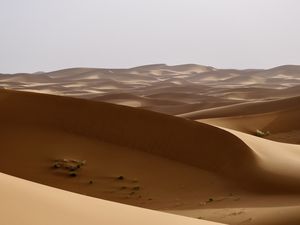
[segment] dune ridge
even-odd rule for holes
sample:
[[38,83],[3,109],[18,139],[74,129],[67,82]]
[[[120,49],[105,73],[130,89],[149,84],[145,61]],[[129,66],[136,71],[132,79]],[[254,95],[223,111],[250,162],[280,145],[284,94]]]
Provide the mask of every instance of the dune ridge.
[[[3,127],[8,126],[12,126],[12,120],[15,125],[24,127],[28,126],[39,127],[43,129],[47,129],[62,130],[69,133],[73,133],[132,148],[155,154],[192,165],[196,166],[202,169],[222,174],[230,178],[251,189],[269,190],[268,186],[273,185],[274,192],[287,189],[297,191],[300,184],[296,179],[294,183],[278,184],[277,180],[283,174],[276,176],[271,174],[270,178],[266,181],[265,177],[270,173],[258,165],[259,158],[242,140],[228,132],[222,130],[209,125],[166,115],[128,107],[72,98],[31,93],[8,91],[1,91],[1,116],[0,120]],[[223,147],[230,146],[230,148]]]
[[[53,129],[57,129],[86,136],[91,136],[109,142],[134,148],[163,156],[213,171],[223,172],[231,177],[232,169],[237,168],[236,159],[249,161],[254,160],[242,141],[230,134],[221,130],[208,125],[170,116],[129,107],[72,98],[32,93],[9,91],[2,91],[0,96],[1,108],[1,116],[0,120],[3,126],[9,126],[13,123],[24,126],[50,127]],[[213,140],[217,139],[224,145],[230,145],[231,148],[223,152],[219,151],[220,145]],[[228,155],[232,155],[230,161],[228,161]],[[185,154],[180,154],[184,148]]]
[[225,117],[242,116],[254,114],[260,114],[277,111],[288,111],[286,110],[297,108],[300,102],[300,96],[296,96],[298,97],[294,97],[277,100],[263,101],[254,102],[246,103],[242,103],[219,107],[201,110],[178,115],[178,116],[194,120],[212,118]]
[[[29,74],[24,73],[14,74],[0,74],[0,88],[34,92],[92,99],[102,101],[102,98],[109,102],[136,107],[141,107],[151,110],[173,115],[182,114],[209,108],[246,102],[254,102],[260,100],[276,100],[291,97],[299,96],[300,74],[299,66],[291,65],[287,65],[264,70],[258,69],[239,70],[233,69],[219,69],[214,67],[191,64],[170,66],[163,64],[158,64],[154,65],[148,65],[132,68],[119,69],[103,68],[72,68],[55,71]],[[181,105],[173,106],[175,100],[181,102]],[[125,98],[118,98],[123,94]],[[166,106],[161,106],[162,102]],[[185,94],[189,94],[188,98]]]

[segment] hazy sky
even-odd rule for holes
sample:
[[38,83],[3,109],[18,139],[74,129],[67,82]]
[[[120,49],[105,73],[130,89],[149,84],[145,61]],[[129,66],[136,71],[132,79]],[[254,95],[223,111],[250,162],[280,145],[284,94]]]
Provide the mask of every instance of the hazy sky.
[[300,0],[295,0],[0,0],[0,72],[24,72],[47,71],[70,67],[130,67],[144,64],[161,63],[173,64],[194,63],[209,65],[222,68],[264,68],[287,64],[300,64]]

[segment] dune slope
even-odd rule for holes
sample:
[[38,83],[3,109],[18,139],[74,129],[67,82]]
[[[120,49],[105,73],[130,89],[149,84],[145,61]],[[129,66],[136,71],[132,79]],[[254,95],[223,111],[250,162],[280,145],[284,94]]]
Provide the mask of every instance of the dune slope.
[[92,225],[107,224],[115,225],[126,224],[136,225],[145,224],[166,224],[179,225],[183,224],[190,225],[214,225],[219,223],[216,223],[179,216],[159,212],[125,205],[102,200],[80,195],[38,184],[31,182],[6,175],[1,173],[0,176],[0,182],[1,190],[0,195],[2,203],[0,207],[1,211],[0,224],[19,225],[19,224],[28,225],[41,225],[39,224],[49,225],[58,224],[56,225],[71,224],[77,225],[88,224]]
[[[239,185],[252,189],[267,190],[271,184],[276,192],[287,188],[296,191],[300,185],[300,179],[284,185],[278,184],[277,180],[286,174],[272,175],[270,180],[264,177],[270,175],[270,171],[266,171],[259,164],[260,158],[252,149],[236,136],[221,129],[205,124],[152,112],[128,107],[65,97],[10,91],[1,91],[0,98],[2,134],[1,148],[6,150],[0,164],[1,171],[16,175],[21,175],[29,179],[34,173],[29,175],[20,169],[29,165],[42,167],[41,162],[46,159],[50,165],[52,156],[52,160],[58,156],[59,151],[72,153],[73,149],[77,155],[83,154],[83,149],[89,149],[92,144],[94,149],[102,147],[103,143],[110,143],[117,147],[110,147],[111,149],[123,147],[161,156],[227,177],[232,180],[238,181]],[[9,164],[17,161],[18,166],[13,167]],[[101,154],[97,154],[97,151],[93,150],[96,157],[101,158]],[[40,178],[35,180],[40,182],[44,181],[42,175]],[[74,141],[79,138],[86,141]],[[99,140],[102,144],[94,143]],[[15,141],[11,141],[14,137],[15,132]]]
[[280,111],[297,108],[300,102],[300,96],[295,97],[277,100],[265,101],[260,101],[247,103],[243,103],[226,106],[219,107],[201,110],[188,113],[177,115],[184,118],[188,118],[194,120],[213,118],[226,117],[241,116],[266,113]]
[[[245,115],[222,117],[216,117],[220,115],[217,113],[215,114],[216,118],[203,119],[197,120],[218,126],[232,129],[240,131],[246,133],[254,135],[257,129],[265,132],[269,130],[270,134],[264,138],[272,140],[289,143],[296,144],[300,143],[299,133],[300,135],[300,124],[296,122],[300,120],[300,112],[299,97],[288,99],[275,101],[271,101],[272,107],[269,107],[270,102],[257,104],[248,105],[246,112],[250,114]],[[268,111],[267,113],[254,113],[258,109],[265,112]],[[224,113],[219,110],[220,113],[223,113],[222,116],[226,116]],[[230,109],[234,111],[233,105]]]
[[[3,127],[8,127],[13,125],[27,127],[38,127],[42,129],[53,129],[94,138],[107,142],[156,154],[196,166],[200,168],[212,171],[223,172],[228,175],[234,169],[239,166],[234,159],[245,160],[254,160],[244,143],[237,138],[230,134],[221,130],[208,125],[143,110],[109,104],[65,97],[45,95],[31,93],[8,91],[0,91],[1,112],[1,116],[0,120]],[[232,147],[224,151],[220,151],[221,145],[228,145]],[[228,161],[228,155],[232,156]],[[218,139],[218,143],[213,140]]]

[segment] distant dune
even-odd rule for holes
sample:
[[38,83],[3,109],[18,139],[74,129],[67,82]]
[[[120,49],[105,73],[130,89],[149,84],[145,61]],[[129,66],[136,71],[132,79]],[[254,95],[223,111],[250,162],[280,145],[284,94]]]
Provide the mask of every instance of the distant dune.
[[300,96],[299,97],[287,98],[279,100],[267,100],[255,102],[235,104],[233,105],[221,107],[216,107],[204,110],[201,110],[179,115],[178,116],[195,120],[205,118],[228,117],[237,116],[241,116],[257,114],[281,111],[285,111],[294,109],[299,108]]
[[[181,114],[204,109],[244,102],[252,102],[264,100],[276,100],[291,97],[295,97],[299,95],[300,76],[300,66],[290,65],[282,66],[265,70],[259,70],[255,69],[249,70],[221,69],[206,66],[191,64],[170,66],[163,64],[155,64],[126,69],[76,68],[66,69],[57,71],[31,74],[15,74],[9,75],[0,74],[0,88],[52,94],[99,100],[104,99],[108,102],[136,107],[140,107],[155,111],[173,115]],[[125,99],[116,98],[116,96],[127,94]],[[182,103],[176,106],[172,104],[174,101]],[[160,100],[165,101],[165,106],[161,104]]]

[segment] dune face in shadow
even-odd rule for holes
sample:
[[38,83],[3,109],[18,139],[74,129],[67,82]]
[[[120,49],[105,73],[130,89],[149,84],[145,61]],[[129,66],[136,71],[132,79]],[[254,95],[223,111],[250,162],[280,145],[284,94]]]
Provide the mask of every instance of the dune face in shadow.
[[[300,90],[298,85],[300,81],[300,66],[282,66],[267,70],[225,70],[191,64],[175,66],[159,64],[126,69],[105,69],[75,68],[47,73],[29,74],[0,75],[0,146],[1,150],[0,165],[0,172],[73,192],[116,202],[229,224],[300,224],[300,219],[296,212],[300,206],[300,163],[300,126],[298,122],[300,115]],[[87,205],[92,204],[89,200],[85,200]],[[10,179],[1,176],[1,180]]]
[[[9,129],[13,131],[20,131],[19,137],[27,133],[26,129],[30,132],[30,128],[36,128],[35,134],[44,131],[63,132],[97,140],[158,155],[195,166],[205,170],[226,174],[227,176],[239,178],[239,174],[232,174],[233,170],[244,162],[255,161],[255,159],[245,144],[237,138],[230,134],[221,130],[208,125],[170,116],[142,110],[104,103],[55,96],[16,92],[12,91],[1,91],[1,119],[2,127],[7,127],[3,136],[9,133]],[[32,135],[32,140],[28,137],[28,142],[34,142],[36,135]],[[230,146],[230,148],[219,151],[222,146]],[[227,155],[231,155],[230,159]]]

